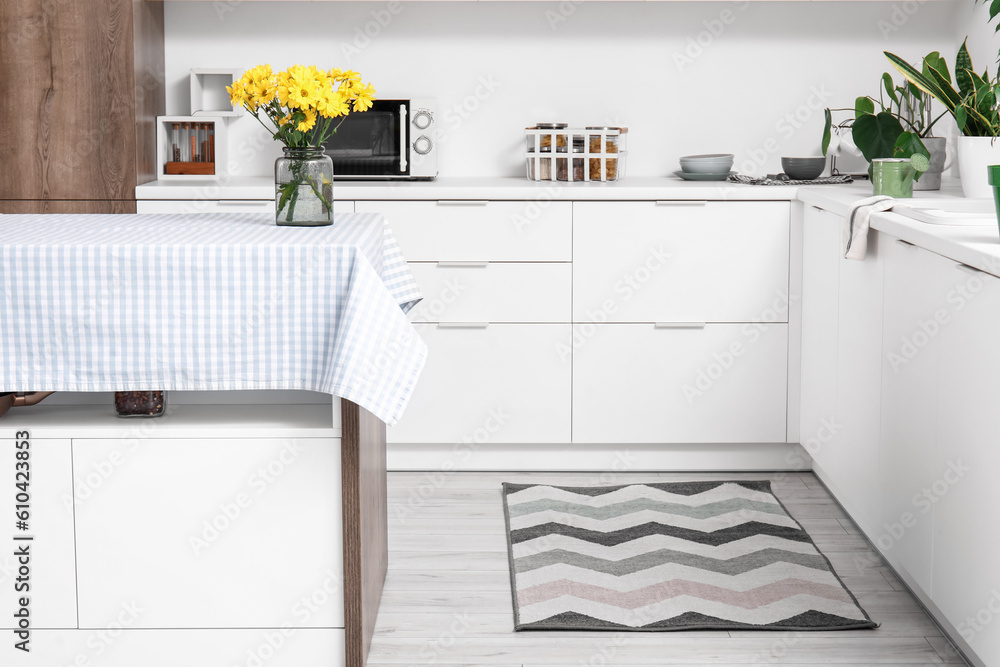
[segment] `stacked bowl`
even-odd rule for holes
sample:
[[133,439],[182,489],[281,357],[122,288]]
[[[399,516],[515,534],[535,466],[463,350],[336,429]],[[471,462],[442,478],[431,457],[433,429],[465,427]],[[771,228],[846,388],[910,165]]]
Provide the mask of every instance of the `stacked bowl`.
[[734,154],[706,154],[680,157],[681,170],[674,173],[684,180],[705,181],[723,181],[731,174],[731,170],[734,160]]

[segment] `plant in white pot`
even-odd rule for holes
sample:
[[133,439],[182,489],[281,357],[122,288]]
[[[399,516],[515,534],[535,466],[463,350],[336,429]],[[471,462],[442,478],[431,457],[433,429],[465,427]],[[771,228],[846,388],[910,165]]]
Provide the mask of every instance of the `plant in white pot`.
[[954,85],[945,60],[935,51],[924,58],[921,71],[894,54],[886,52],[886,56],[901,73],[916,87],[938,99],[954,117],[961,134],[958,141],[959,170],[965,196],[972,198],[988,198],[992,196],[992,189],[988,181],[988,166],[1000,164],[1000,142],[995,141],[1000,134],[1000,113],[998,109],[998,95],[1000,91],[1000,78],[992,80],[987,70],[983,75],[976,74],[966,45],[964,42],[956,57]]

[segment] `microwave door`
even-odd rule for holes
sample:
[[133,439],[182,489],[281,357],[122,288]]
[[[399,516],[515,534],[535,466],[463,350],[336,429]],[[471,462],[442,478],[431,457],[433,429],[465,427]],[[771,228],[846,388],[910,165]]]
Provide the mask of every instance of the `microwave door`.
[[407,156],[405,150],[405,127],[400,127],[405,119],[406,105],[377,103],[370,111],[349,115],[326,143],[327,154],[333,159],[335,178],[375,179],[386,178],[397,178],[408,174]]

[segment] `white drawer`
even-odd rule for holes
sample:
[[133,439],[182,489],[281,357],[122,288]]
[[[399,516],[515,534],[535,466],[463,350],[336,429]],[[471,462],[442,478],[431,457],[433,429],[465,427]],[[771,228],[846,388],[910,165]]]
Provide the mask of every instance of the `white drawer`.
[[[137,214],[153,214],[162,213],[166,214],[187,213],[220,213],[224,212],[237,213],[251,212],[266,213],[274,213],[274,200],[138,200],[137,202]],[[354,212],[354,201],[334,201],[334,214]]]
[[429,347],[428,361],[404,415],[397,425],[386,430],[391,443],[466,443],[473,445],[512,443],[566,443],[570,441],[570,414],[571,392],[570,325],[530,324],[492,324],[484,328],[444,328],[440,325],[416,324],[416,329]]
[[443,262],[439,263],[410,263],[410,268],[425,298],[410,313],[410,320],[428,322],[542,322],[569,323],[571,315],[572,283],[572,269],[570,263],[532,263]]
[[767,443],[786,442],[787,325],[709,325],[702,329],[657,328],[652,325],[630,324],[588,325],[574,325],[573,441],[579,443]]
[[697,204],[671,202],[669,206],[648,202],[587,202],[574,204],[574,322],[788,322],[789,206],[786,202],[713,202]]
[[103,627],[117,614],[123,602],[136,601],[144,610],[133,623],[134,628],[268,628],[290,623],[297,627],[344,627],[342,589],[336,581],[329,582],[328,602],[306,616],[294,613],[302,598],[342,573],[342,507],[339,440],[319,438],[295,439],[138,439],[121,440],[74,439],[74,487],[89,492],[76,508],[79,620],[81,627]]
[[483,261],[570,261],[572,257],[572,211],[570,202],[497,201],[357,201],[357,212],[379,212],[385,215],[407,259],[413,261],[476,260]]

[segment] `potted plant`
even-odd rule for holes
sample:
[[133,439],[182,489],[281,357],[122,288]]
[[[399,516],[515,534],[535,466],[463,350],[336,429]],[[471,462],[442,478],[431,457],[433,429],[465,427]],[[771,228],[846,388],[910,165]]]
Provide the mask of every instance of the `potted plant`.
[[954,85],[945,60],[937,51],[924,58],[920,71],[896,55],[886,52],[887,58],[913,85],[940,101],[956,120],[960,133],[958,144],[959,169],[965,195],[971,198],[987,198],[993,195],[987,177],[987,166],[1000,163],[1000,145],[995,141],[1000,132],[1000,114],[998,110],[998,94],[1000,90],[1000,79],[992,80],[987,70],[983,75],[976,74],[965,42],[956,56]]
[[[832,135],[832,111],[849,111],[855,114],[849,125],[854,143],[869,163],[877,159],[901,158],[906,159],[918,154],[928,157],[932,168],[923,174],[917,173],[917,184],[913,189],[924,190],[940,189],[940,175],[944,168],[946,139],[929,137],[935,123],[946,113],[932,119],[929,97],[912,84],[897,86],[889,74],[885,73],[882,77],[878,99],[869,96],[857,97],[854,109],[826,109],[822,151],[825,156],[828,152]],[[870,165],[869,176],[873,173]]]

